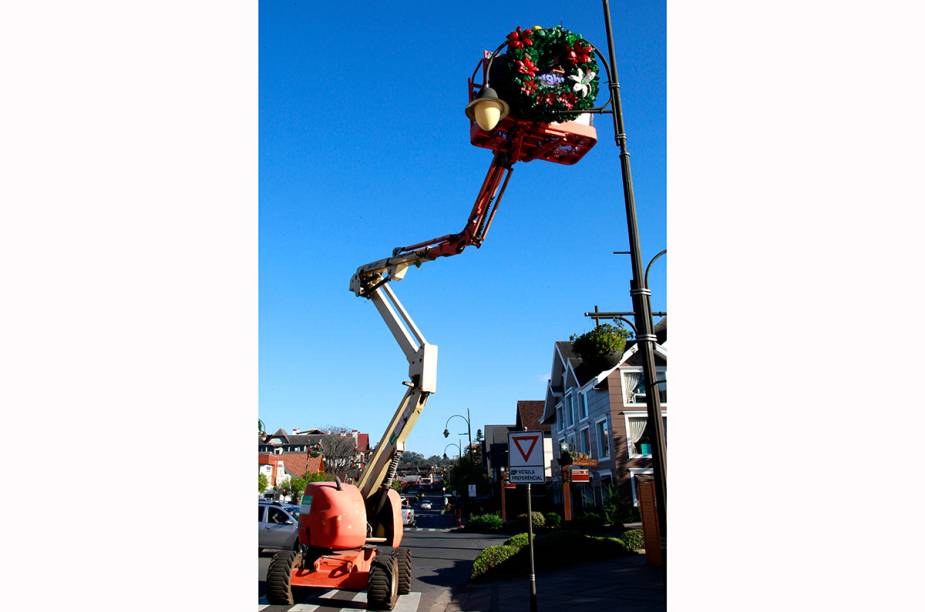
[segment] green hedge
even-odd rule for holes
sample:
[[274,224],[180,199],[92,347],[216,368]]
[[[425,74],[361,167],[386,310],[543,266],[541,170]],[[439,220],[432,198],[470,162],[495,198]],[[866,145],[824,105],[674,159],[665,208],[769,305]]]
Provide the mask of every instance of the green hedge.
[[[527,533],[520,533],[513,536],[504,542],[505,545],[513,545],[519,548],[527,546],[529,541]],[[534,534],[534,541],[536,537]]]
[[644,549],[645,546],[644,541],[644,535],[642,530],[638,529],[631,530],[628,530],[621,534],[621,538],[629,550],[637,550]]
[[[576,531],[564,530],[534,536],[535,562],[536,568],[542,570],[554,569],[578,563],[613,558],[623,554],[628,550],[625,544],[618,538],[598,536],[589,536]],[[490,547],[483,550],[474,561],[471,576],[473,580],[496,578],[527,574],[529,567],[529,558],[527,533],[520,533],[507,540],[503,545]]]
[[506,561],[517,555],[520,551],[522,547],[504,544],[506,545],[492,546],[485,549],[474,559],[471,575],[471,579],[479,579],[495,568],[500,566]]
[[484,514],[482,515],[475,515],[471,516],[466,525],[466,530],[477,531],[497,531],[501,529],[503,525],[503,522],[499,514]]
[[603,528],[604,524],[604,519],[601,515],[594,512],[587,512],[575,518],[572,522],[574,528],[584,531],[594,531]]
[[[539,512],[532,512],[531,516],[534,529],[545,527],[546,523],[544,515]],[[527,529],[527,516],[525,512],[517,516],[517,524]]]
[[547,527],[560,527],[562,523],[562,517],[558,513],[554,512],[549,512],[545,514],[545,521]]

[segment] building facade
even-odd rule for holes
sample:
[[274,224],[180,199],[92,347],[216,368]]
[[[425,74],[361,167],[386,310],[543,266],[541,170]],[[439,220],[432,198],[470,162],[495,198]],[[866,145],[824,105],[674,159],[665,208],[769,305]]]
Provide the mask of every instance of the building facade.
[[[635,343],[629,342],[618,364],[610,369],[598,372],[590,371],[578,356],[572,352],[571,342],[555,342],[553,360],[542,418],[551,427],[553,455],[552,475],[554,499],[560,502],[563,482],[562,467],[558,461],[561,444],[566,443],[572,457],[577,457],[590,470],[590,482],[571,484],[573,504],[580,509],[599,508],[614,495],[619,495],[623,502],[637,505],[637,477],[652,473],[651,443],[646,436],[647,412],[642,363]],[[667,433],[667,319],[662,319],[656,327],[656,363],[663,420]]]

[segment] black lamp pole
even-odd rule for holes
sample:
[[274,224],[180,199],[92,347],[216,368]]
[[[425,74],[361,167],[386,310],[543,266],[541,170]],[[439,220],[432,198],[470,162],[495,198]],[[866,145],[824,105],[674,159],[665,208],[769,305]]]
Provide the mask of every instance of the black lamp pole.
[[471,455],[472,451],[471,420],[469,407],[467,410],[467,414],[465,417],[461,415],[451,415],[447,420],[445,424],[445,429],[443,434],[446,439],[450,434],[448,427],[449,421],[453,418],[461,418],[465,420],[467,424],[467,431],[469,446],[467,453],[469,455]]
[[652,332],[650,297],[651,293],[646,285],[642,254],[639,237],[629,154],[624,124],[614,47],[609,0],[602,0],[605,22],[609,56],[609,83],[616,144],[619,148],[623,189],[633,275],[630,290],[637,329],[636,338],[643,364],[644,379],[646,387],[647,429],[653,447],[652,452],[660,532],[662,538],[666,538],[666,450],[654,356],[656,337]]

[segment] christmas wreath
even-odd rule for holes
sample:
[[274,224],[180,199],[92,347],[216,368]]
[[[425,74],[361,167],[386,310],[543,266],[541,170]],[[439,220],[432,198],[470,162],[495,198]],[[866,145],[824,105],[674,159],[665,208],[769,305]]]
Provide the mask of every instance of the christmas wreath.
[[584,110],[592,107],[599,90],[599,68],[595,58],[593,46],[580,35],[560,26],[547,29],[536,26],[531,29],[517,28],[507,36],[507,51],[494,61],[490,78],[492,85],[510,106],[512,113],[523,119],[541,122],[560,122],[574,119]]

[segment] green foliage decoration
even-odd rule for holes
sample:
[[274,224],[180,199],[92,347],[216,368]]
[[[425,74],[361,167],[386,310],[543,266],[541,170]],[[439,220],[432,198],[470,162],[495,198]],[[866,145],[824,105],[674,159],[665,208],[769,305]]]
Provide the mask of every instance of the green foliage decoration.
[[602,366],[612,362],[622,354],[630,334],[625,328],[604,323],[581,335],[572,335],[570,339],[575,353],[579,355],[585,363],[596,366]]
[[[499,87],[499,93],[510,105],[513,113],[521,118],[541,122],[561,122],[575,119],[581,111],[592,107],[599,90],[599,69],[593,47],[584,37],[561,26],[546,28],[536,27],[524,29],[518,27],[507,36],[507,51],[495,60],[501,64],[499,73],[507,86]],[[491,76],[493,87],[496,77]]]

